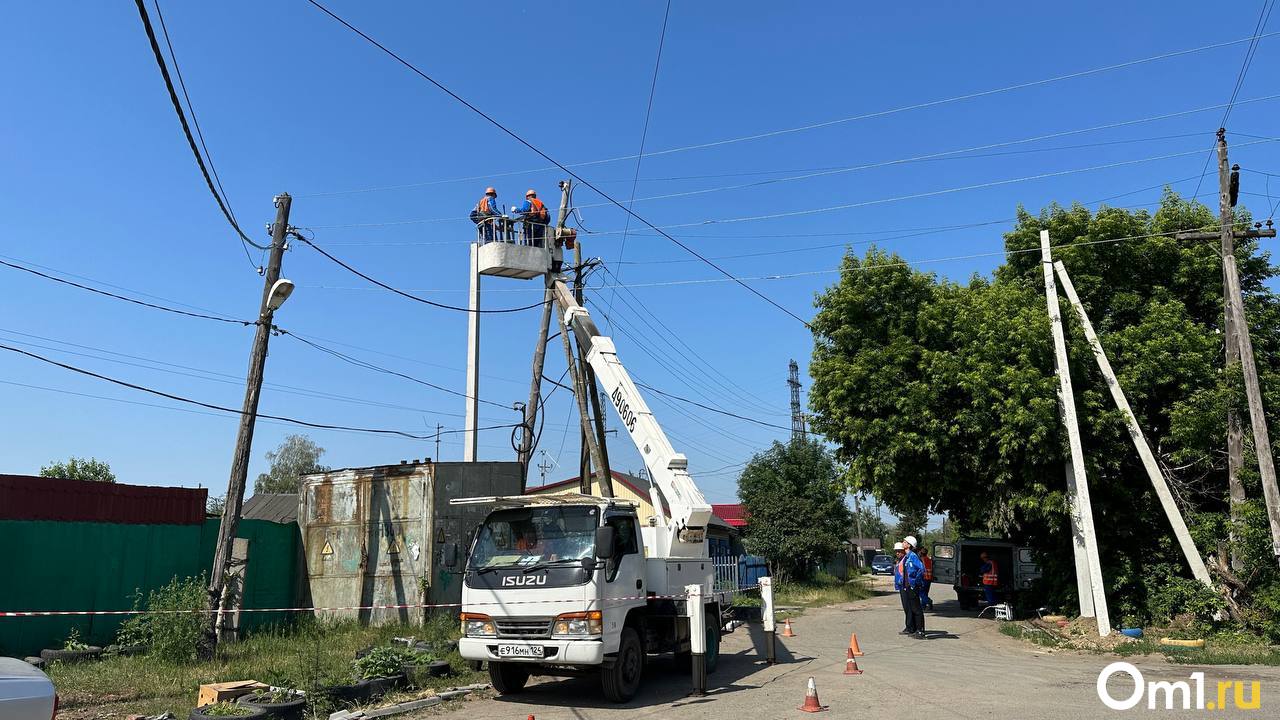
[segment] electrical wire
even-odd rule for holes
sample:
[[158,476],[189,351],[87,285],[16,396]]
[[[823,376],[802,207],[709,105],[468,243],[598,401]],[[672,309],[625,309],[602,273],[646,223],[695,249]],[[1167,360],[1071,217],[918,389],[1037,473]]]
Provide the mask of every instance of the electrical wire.
[[[234,222],[238,225],[238,220],[231,205],[229,197],[223,187],[205,140],[194,106],[190,98],[180,66],[176,56],[158,0],[152,0],[156,12],[174,70],[201,147],[220,194],[226,202],[228,212]],[[262,266],[261,257],[259,262],[255,263],[243,238],[240,243],[247,259],[255,271]]]
[[443,392],[496,407],[511,410],[510,406],[497,402],[480,398],[474,398],[466,393],[429,382],[413,376],[364,361],[293,333],[277,326],[273,326],[273,330],[278,333],[292,338],[304,344],[355,366],[402,378],[421,385]]
[[429,300],[399,289],[374,278],[332,255],[299,232],[295,231],[291,234],[323,256],[353,274],[381,288],[408,299],[437,308],[467,313],[486,314],[498,314],[518,312],[541,307],[550,301],[546,300],[528,305],[514,308],[490,309],[473,309],[465,307],[450,305]]
[[0,260],[0,265],[32,274],[56,282],[104,296],[134,304],[179,315],[245,326],[257,325],[256,321],[240,320],[208,314],[189,311],[136,299],[54,276],[50,274],[6,260]]
[[143,0],[135,0],[146,33],[153,51],[154,56],[166,86],[172,103],[196,161],[210,191],[227,221],[239,236],[240,240],[260,250],[269,250],[270,246],[261,245],[249,239],[242,230],[231,213],[225,200],[219,193],[205,161],[198,148],[170,75]]
[[[1143,58],[1006,86],[907,105],[795,127],[650,152],[644,157],[654,157],[751,141],[901,113],[959,102],[1117,70],[1158,61],[1255,41],[1280,34],[1279,31],[1169,52]],[[297,197],[321,197],[405,189],[457,182],[462,182],[566,169],[558,164],[553,166],[402,184],[371,187],[358,189],[313,193]],[[572,164],[568,167],[585,167],[637,159],[634,154]],[[311,2],[323,11],[376,45],[377,43],[317,3]],[[385,52],[391,52],[378,45]]]
[[[666,7],[662,24],[646,109],[638,153],[636,159],[631,191],[627,206],[629,211],[636,201],[635,196],[639,181],[644,152],[660,68],[671,4],[671,0],[667,0]],[[632,215],[628,214],[626,218],[618,254],[618,263],[621,264],[625,253],[626,243]],[[618,291],[614,290],[610,297],[609,306],[611,311]]]
[[742,287],[806,327],[810,327],[808,322],[794,312],[742,281],[718,265],[704,257],[691,247],[661,231],[654,225],[602,191],[510,129],[433,78],[420,69],[334,13],[315,0],[307,1],[364,39],[407,68],[480,116],[509,136],[557,167],[641,223],[657,231],[669,240],[696,257],[703,259],[705,263]]
[[[0,349],[31,358],[69,371],[156,396],[212,410],[244,416],[249,414],[241,410],[196,400],[118,379],[79,367],[57,361],[38,354],[0,343]],[[254,412],[254,417],[279,421],[310,428],[330,430],[339,430],[384,435],[394,435],[417,440],[430,440],[435,436],[421,435],[398,430],[360,427],[312,422],[289,417]],[[490,430],[510,427],[509,424],[481,428],[477,430]]]

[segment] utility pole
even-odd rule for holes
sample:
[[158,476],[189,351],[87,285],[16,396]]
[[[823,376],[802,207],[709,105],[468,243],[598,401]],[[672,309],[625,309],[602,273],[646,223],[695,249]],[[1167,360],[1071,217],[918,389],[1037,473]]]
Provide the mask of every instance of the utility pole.
[[1066,294],[1077,314],[1086,337],[1116,405],[1124,417],[1128,431],[1194,577],[1208,588],[1213,589],[1211,577],[1173,498],[1165,478],[1161,471],[1113,370],[1089,318],[1061,261],[1056,261],[1054,267]]
[[470,280],[466,388],[466,406],[464,423],[463,462],[475,462],[478,457],[479,372],[478,368],[480,352],[480,312],[481,276],[479,272],[479,239],[470,244]]
[[[545,355],[548,340],[554,294],[552,290],[553,275],[550,269],[544,276],[545,294],[538,339],[535,349],[532,370],[529,400],[525,408],[521,442],[517,458],[522,467],[522,492],[527,486],[529,466],[532,459],[534,433],[541,402],[540,388],[545,364]],[[554,233],[544,233],[544,243],[550,243],[548,250],[552,253],[559,253],[560,236],[565,224],[569,210],[571,185],[567,180],[560,183],[561,199]]]
[[280,281],[281,266],[289,224],[291,198],[286,192],[275,197],[276,217],[271,229],[272,240],[253,345],[251,351],[245,393],[225,501],[207,593],[207,621],[203,637],[198,649],[201,658],[212,658],[217,642],[217,628],[221,614],[222,595],[231,557],[232,547],[242,510],[253,436],[274,312],[292,290],[290,281]]
[[441,459],[440,454],[440,445],[443,426],[438,423],[437,426],[437,431],[435,437],[435,462],[439,463]]
[[[562,307],[561,335],[563,347],[573,386],[580,417],[582,435],[589,454],[589,458],[595,462],[596,467],[603,467],[596,441],[596,436],[590,425],[590,418],[587,408],[587,397],[584,374],[578,368],[565,323],[567,317],[563,312],[567,309]],[[582,472],[580,467],[580,491],[584,494],[592,494],[590,463],[582,463],[587,465],[586,472]],[[602,476],[601,483],[603,489],[604,481]]]
[[[599,473],[601,492],[604,497],[614,498],[611,470],[608,454],[606,433],[596,377],[593,368],[588,364],[582,345],[577,345],[578,361],[584,378],[593,418],[592,426],[588,429],[584,424],[584,432],[595,432],[598,451],[597,469]],[[575,270],[574,293],[579,305],[584,305],[583,283],[583,267],[581,261],[580,244],[575,242]],[[585,460],[585,449],[583,455]]]
[[1099,635],[1104,637],[1112,633],[1105,594],[1082,445],[1078,426],[1066,346],[1052,262],[1048,230],[1040,230],[1040,236],[1046,297],[1055,352],[1055,367],[1059,382],[1059,396],[1062,419],[1068,434],[1070,450],[1070,463],[1068,477],[1077,579],[1081,616],[1096,616]]
[[805,420],[800,399],[801,384],[799,378],[798,364],[793,358],[789,364],[789,371],[788,384],[790,388],[791,418],[791,441],[795,442],[805,438],[806,434]]
[[[1233,364],[1241,364],[1255,449],[1272,538],[1274,556],[1280,561],[1280,491],[1277,487],[1276,475],[1249,329],[1243,306],[1243,297],[1234,250],[1234,239],[1241,238],[1276,237],[1274,228],[1239,231],[1234,230],[1234,197],[1224,127],[1217,132],[1217,148],[1220,191],[1220,235],[1224,282],[1224,313],[1227,332],[1227,377],[1231,377]],[[1230,487],[1233,521],[1237,519],[1238,504],[1244,500],[1244,491],[1237,476]],[[1213,233],[1178,233],[1178,239],[1200,240],[1213,238]],[[1229,483],[1232,460],[1232,432],[1230,413],[1228,419]],[[1237,470],[1242,462],[1240,458],[1235,461]],[[1235,343],[1230,339],[1234,333]]]

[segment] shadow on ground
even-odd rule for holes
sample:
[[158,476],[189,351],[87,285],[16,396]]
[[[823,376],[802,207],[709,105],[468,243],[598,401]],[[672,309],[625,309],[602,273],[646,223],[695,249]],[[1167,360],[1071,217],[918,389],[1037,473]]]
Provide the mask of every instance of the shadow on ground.
[[[619,704],[611,703],[603,696],[599,676],[565,678],[541,677],[519,694],[499,696],[496,700],[513,706],[634,709],[676,704],[687,705],[710,702],[712,698],[758,687],[752,684],[740,684],[740,680],[757,672],[765,666],[765,635],[761,624],[749,623],[735,630],[734,635],[745,633],[751,640],[751,646],[736,652],[722,652],[716,672],[708,676],[707,697],[693,697],[691,672],[669,656],[650,657],[645,668],[642,689],[631,702]],[[795,656],[778,640],[775,645],[777,663],[786,663],[809,659]]]

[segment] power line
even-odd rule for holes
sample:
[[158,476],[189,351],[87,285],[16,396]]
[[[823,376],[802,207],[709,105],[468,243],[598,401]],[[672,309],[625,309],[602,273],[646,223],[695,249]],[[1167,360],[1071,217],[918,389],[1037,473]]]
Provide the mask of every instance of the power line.
[[247,243],[260,250],[269,250],[270,247],[256,243],[247,237],[231,214],[227,204],[216,188],[205,160],[198,148],[170,75],[143,0],[136,0],[136,4],[158,66],[168,91],[172,103],[196,161],[210,191],[227,221],[236,232],[243,243]]
[[8,267],[35,275],[46,279],[104,296],[134,304],[179,315],[245,326],[256,325],[255,321],[240,320],[208,314],[189,311],[132,298],[54,276],[44,272],[12,262],[0,260],[0,264]]
[[[282,335],[291,337],[304,344],[355,366],[402,378],[433,389],[468,399],[473,399],[465,393],[432,383],[413,376],[370,363],[325,346],[274,325],[272,329]],[[510,406],[481,398],[475,398],[478,402],[509,410]]]
[[[1019,90],[1097,74],[1254,41],[1280,34],[1274,32],[1169,52],[1143,58],[1006,86],[907,105],[795,127],[673,148],[647,153],[644,157],[654,157],[756,140],[885,116]],[[348,190],[313,193],[297,197],[320,197],[414,188],[438,184],[469,181],[566,169],[557,163],[553,166],[420,182]],[[571,164],[569,167],[585,167],[636,159],[635,154]],[[314,1],[316,6],[389,54],[395,55]]]
[[637,386],[644,388],[659,395],[688,404],[695,406],[707,411],[770,428],[791,431],[791,427],[786,427],[776,424],[766,422],[706,405],[690,399],[660,390],[644,383],[637,381]]
[[523,145],[560,169],[638,221],[657,231],[669,240],[732,280],[750,292],[807,327],[809,323],[795,313],[744,282],[736,279],[731,273],[704,257],[694,249],[660,230],[652,224],[529,142],[391,50],[338,16],[315,0],[307,1],[418,75],[468,108]]
[[[664,14],[648,98],[639,149],[636,159],[628,210],[634,205],[636,191],[638,186],[645,147],[659,72],[671,5],[670,0],[668,0]],[[618,263],[620,264],[624,256],[627,238],[631,220],[631,215],[627,214],[618,255]],[[614,290],[610,297],[609,308],[612,309],[618,291]]]
[[[0,349],[29,357],[72,372],[108,382],[120,386],[172,400],[212,410],[239,415],[247,414],[241,410],[196,400],[118,379],[75,366],[57,361],[38,354],[0,343]],[[419,435],[399,430],[369,428],[312,422],[284,416],[256,413],[256,417],[279,421],[310,428],[332,430],[339,430],[384,435],[395,435],[418,440],[434,439],[434,435]],[[513,426],[509,424],[479,428],[479,430],[491,430]]]
[[294,232],[293,236],[306,244],[326,258],[355,275],[371,283],[402,297],[437,308],[469,313],[486,314],[497,314],[518,312],[540,307],[546,304],[546,300],[528,305],[514,308],[490,309],[474,309],[440,303],[417,296],[389,285],[370,276],[332,255],[298,232]]

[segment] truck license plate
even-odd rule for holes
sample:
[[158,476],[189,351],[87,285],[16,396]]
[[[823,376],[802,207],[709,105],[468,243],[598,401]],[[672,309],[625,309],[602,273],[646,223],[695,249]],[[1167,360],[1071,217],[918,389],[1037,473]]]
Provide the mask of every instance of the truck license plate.
[[516,645],[504,644],[498,646],[498,657],[511,657],[534,658],[541,659],[544,655],[544,649],[542,646],[530,645]]

